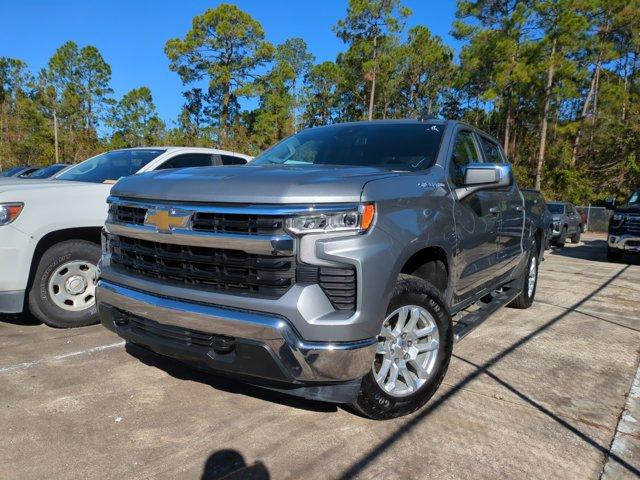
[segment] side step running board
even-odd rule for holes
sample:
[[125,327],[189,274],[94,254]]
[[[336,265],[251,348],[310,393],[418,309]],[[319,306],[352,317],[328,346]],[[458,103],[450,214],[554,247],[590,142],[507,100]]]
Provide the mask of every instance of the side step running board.
[[508,304],[517,297],[520,292],[512,287],[500,293],[494,295],[490,302],[483,304],[479,302],[482,305],[476,311],[465,314],[454,326],[454,343],[457,343],[486,320],[490,316],[504,306]]

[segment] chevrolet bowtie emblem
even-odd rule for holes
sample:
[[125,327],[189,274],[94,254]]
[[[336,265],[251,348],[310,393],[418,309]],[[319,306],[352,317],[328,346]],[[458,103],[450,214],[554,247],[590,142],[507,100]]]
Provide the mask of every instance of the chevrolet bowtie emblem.
[[180,211],[173,209],[169,210],[155,209],[149,209],[146,214],[144,224],[147,226],[155,226],[158,232],[168,233],[177,228],[185,228],[190,220],[191,216],[188,212]]

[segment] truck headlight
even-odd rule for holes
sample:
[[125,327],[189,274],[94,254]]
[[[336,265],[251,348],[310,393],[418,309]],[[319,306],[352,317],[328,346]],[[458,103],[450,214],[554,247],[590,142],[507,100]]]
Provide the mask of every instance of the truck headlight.
[[625,219],[625,215],[620,213],[614,213],[612,219],[617,222],[619,222]]
[[13,222],[19,216],[23,209],[24,205],[23,203],[0,203],[0,226],[7,225]]
[[375,215],[375,208],[374,204],[364,204],[358,206],[356,209],[336,212],[320,212],[307,214],[289,218],[286,221],[286,230],[296,235],[312,233],[345,232],[364,233],[369,229],[373,222]]

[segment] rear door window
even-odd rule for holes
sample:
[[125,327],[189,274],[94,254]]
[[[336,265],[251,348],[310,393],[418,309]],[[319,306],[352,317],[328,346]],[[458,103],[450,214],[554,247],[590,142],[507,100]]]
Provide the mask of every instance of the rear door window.
[[157,170],[166,169],[212,166],[212,154],[196,153],[189,153],[178,155],[168,160],[158,167]]

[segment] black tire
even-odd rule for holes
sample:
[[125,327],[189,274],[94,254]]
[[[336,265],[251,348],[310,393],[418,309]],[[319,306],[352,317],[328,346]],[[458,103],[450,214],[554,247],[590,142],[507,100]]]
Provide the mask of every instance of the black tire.
[[580,226],[578,230],[571,238],[571,242],[574,244],[580,243],[582,230],[582,226]]
[[101,254],[100,246],[92,242],[81,240],[69,240],[53,245],[43,254],[38,264],[28,298],[29,309],[34,316],[49,326],[60,328],[71,328],[95,324],[99,321],[97,309],[95,303],[89,308],[79,311],[67,311],[55,304],[49,293],[48,285],[51,277],[60,265],[75,260],[88,262],[97,265]]
[[555,242],[555,246],[561,248],[565,246],[567,235],[567,228],[568,227],[564,226],[561,231],[560,235],[558,238]]
[[[520,294],[507,306],[511,308],[522,309],[526,309],[530,307],[534,301],[538,280],[538,268],[539,266],[538,249],[535,241],[531,247],[525,268],[522,273],[522,277],[519,283],[521,289]],[[529,295],[528,289],[529,273],[531,268],[531,264],[534,259],[536,263],[535,266],[536,271],[535,274],[535,283],[531,295]]]
[[624,252],[619,251],[619,250],[608,247],[607,250],[607,261],[616,263],[622,261],[624,254]]
[[376,381],[372,370],[363,378],[360,391],[356,402],[351,405],[355,410],[372,419],[383,420],[394,418],[409,414],[424,406],[438,389],[446,373],[452,353],[453,341],[452,323],[441,292],[428,282],[410,275],[401,274],[398,279],[387,310],[387,315],[403,305],[418,305],[426,309],[433,317],[437,326],[440,343],[431,378],[414,393],[405,397],[394,397],[383,390]]

